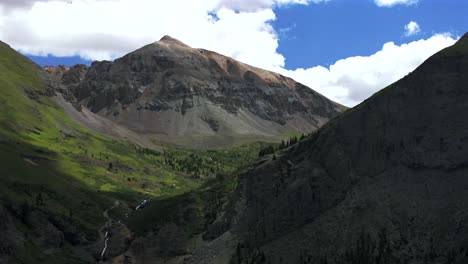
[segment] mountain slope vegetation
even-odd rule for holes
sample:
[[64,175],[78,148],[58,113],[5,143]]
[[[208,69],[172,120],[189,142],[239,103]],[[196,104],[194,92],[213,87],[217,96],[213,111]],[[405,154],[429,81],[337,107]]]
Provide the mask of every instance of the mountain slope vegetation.
[[4,43],[0,43],[0,202],[1,230],[5,230],[0,239],[0,262],[15,263],[74,263],[95,262],[104,243],[99,231],[107,220],[103,212],[118,202],[119,206],[115,207],[110,214],[121,217],[126,213],[131,213],[142,200],[158,197],[168,197],[195,189],[205,182],[219,174],[230,173],[255,158],[264,144],[260,143],[216,150],[201,150],[197,151],[160,145],[157,149],[147,149],[139,145],[103,136],[74,122],[57,103],[55,93],[63,88],[50,76],[39,67]]

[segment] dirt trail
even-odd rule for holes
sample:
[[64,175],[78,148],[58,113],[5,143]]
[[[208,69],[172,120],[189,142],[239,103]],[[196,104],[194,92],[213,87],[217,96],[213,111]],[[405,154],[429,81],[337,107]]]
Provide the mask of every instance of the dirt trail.
[[113,206],[109,208],[104,211],[103,212],[103,216],[110,221],[111,221],[113,220],[109,217],[108,213],[109,211],[114,209],[120,205],[120,202],[119,201],[115,201]]

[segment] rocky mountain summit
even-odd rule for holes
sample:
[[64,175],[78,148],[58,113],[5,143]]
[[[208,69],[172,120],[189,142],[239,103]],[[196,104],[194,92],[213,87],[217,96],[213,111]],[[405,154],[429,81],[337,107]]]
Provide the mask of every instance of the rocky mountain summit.
[[224,263],[225,255],[213,253],[206,258],[207,248],[231,248],[232,258],[230,263],[458,263],[468,263],[468,177],[468,136],[468,34],[454,45],[432,56],[412,73],[376,94],[369,99],[330,122],[306,139],[254,166],[240,178],[237,189],[230,202],[208,230],[209,245],[194,252],[191,263]]
[[292,132],[308,133],[315,130],[343,111],[344,107],[329,100],[311,89],[284,76],[247,65],[211,51],[192,48],[173,38],[166,36],[159,41],[148,45],[112,62],[108,61],[94,62],[89,68],[83,65],[72,67],[64,73],[57,71],[63,85],[67,87],[76,98],[76,103],[139,134],[152,137],[158,141],[198,147],[233,144],[258,140],[277,140]]

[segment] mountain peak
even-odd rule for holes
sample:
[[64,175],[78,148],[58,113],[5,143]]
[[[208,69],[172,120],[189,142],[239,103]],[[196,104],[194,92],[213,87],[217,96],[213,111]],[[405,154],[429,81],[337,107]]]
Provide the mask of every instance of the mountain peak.
[[[205,148],[247,143],[258,140],[269,141],[277,141],[284,138],[285,131],[297,131],[302,134],[314,131],[325,122],[342,112],[340,106],[308,88],[284,76],[241,63],[233,59],[211,51],[192,48],[178,40],[165,35],[159,41],[152,43],[111,62],[99,62],[92,65],[84,76],[79,74],[73,80],[71,87],[78,102],[93,112],[101,114],[140,133],[157,137],[162,142],[198,148]],[[258,99],[252,101],[253,96]]]
[[468,39],[468,32],[466,32],[460,39],[460,40],[464,39]]
[[466,33],[457,41],[456,45],[461,45],[468,49],[468,32]]
[[168,35],[165,35],[157,42],[162,43],[170,45],[175,45],[179,46],[186,47],[190,48],[191,47],[182,42]]

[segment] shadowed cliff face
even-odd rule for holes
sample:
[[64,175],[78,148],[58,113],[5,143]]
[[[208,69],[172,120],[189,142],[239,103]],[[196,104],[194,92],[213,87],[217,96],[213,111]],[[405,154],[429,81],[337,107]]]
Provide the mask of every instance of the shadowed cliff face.
[[249,138],[257,140],[263,138],[277,139],[291,131],[304,132],[312,132],[330,119],[343,111],[343,107],[329,100],[310,89],[286,77],[250,66],[213,52],[200,49],[194,49],[168,36],[112,62],[96,62],[88,69],[82,68],[69,70],[74,76],[85,73],[82,78],[71,79],[70,74],[64,73],[62,81],[73,92],[78,102],[93,111],[140,133],[159,135],[159,140],[180,143],[180,140],[205,142],[207,138],[216,138],[220,141],[229,138]]
[[468,35],[465,35],[458,43],[434,55],[412,73],[327,124],[314,134],[271,159],[254,168],[240,178],[239,185],[227,212],[231,232],[239,236],[241,243],[235,252],[234,261],[252,261],[243,263],[322,263],[313,261],[326,260],[330,263],[468,263],[468,176]]

